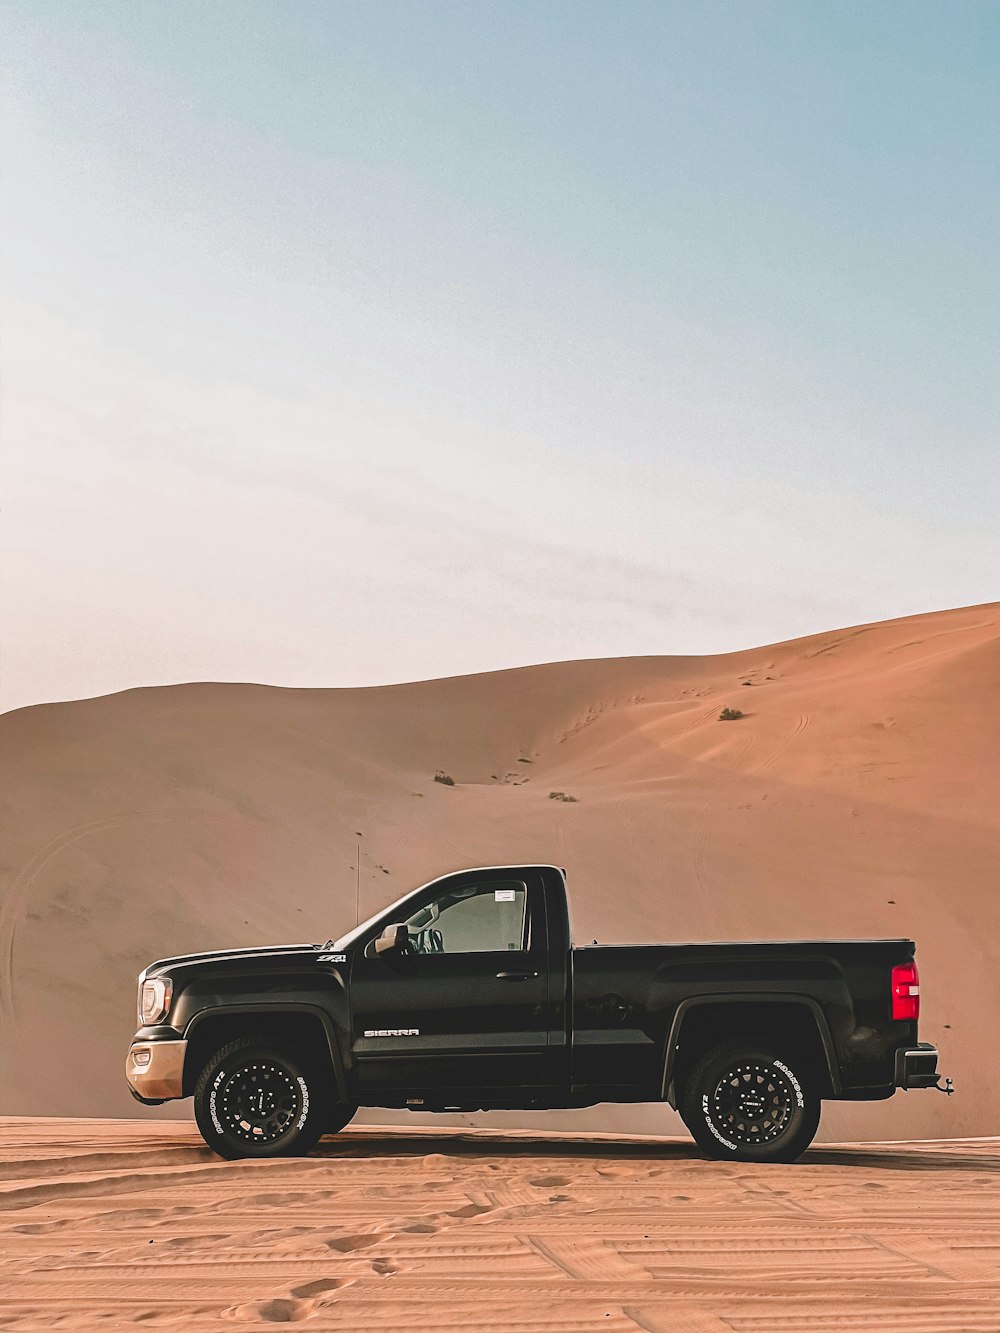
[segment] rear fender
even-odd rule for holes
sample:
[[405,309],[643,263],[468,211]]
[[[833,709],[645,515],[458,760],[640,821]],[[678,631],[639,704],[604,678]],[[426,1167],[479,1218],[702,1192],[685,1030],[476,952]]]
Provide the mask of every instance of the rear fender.
[[711,1006],[751,1007],[765,1004],[797,1007],[808,1011],[813,1021],[822,1051],[825,1070],[829,1078],[832,1095],[837,1096],[841,1090],[840,1070],[834,1045],[826,1018],[820,1005],[810,996],[785,992],[770,993],[753,991],[752,993],[696,996],[683,1000],[676,1009],[666,1043],[661,1096],[673,1105],[676,1099],[671,1095],[676,1066],[677,1051],[683,1034],[685,1021],[691,1018],[692,1012]]

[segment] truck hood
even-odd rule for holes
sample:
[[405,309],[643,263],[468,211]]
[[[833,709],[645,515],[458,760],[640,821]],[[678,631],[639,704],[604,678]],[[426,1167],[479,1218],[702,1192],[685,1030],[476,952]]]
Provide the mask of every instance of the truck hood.
[[178,967],[188,967],[206,963],[239,962],[244,960],[274,958],[279,960],[307,956],[317,957],[324,950],[320,944],[290,944],[283,945],[230,949],[175,956],[157,960],[145,968],[143,975],[147,977]]

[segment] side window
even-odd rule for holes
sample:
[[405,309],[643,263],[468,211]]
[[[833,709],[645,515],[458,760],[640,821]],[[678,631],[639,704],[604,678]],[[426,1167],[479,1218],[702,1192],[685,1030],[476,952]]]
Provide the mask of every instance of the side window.
[[415,913],[406,922],[412,951],[418,954],[522,951],[527,949],[527,887],[522,881],[490,881],[484,885],[470,885],[448,891]]

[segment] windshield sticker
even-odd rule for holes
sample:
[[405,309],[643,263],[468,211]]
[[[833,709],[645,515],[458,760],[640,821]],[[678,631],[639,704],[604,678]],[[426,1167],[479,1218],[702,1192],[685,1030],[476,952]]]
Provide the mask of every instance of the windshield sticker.
[[497,889],[495,892],[495,902],[515,902],[515,889]]

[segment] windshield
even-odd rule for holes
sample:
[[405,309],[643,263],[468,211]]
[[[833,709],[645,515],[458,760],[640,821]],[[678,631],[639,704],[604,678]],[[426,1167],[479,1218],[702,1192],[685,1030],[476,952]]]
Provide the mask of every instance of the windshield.
[[331,948],[339,952],[343,951],[363,937],[382,920],[405,921],[411,914],[406,908],[408,903],[436,881],[430,881],[395,902],[382,907],[371,916],[335,941]]

